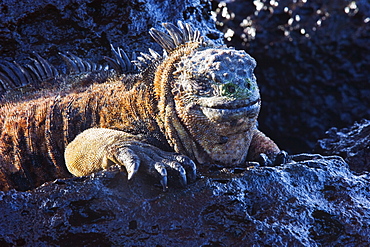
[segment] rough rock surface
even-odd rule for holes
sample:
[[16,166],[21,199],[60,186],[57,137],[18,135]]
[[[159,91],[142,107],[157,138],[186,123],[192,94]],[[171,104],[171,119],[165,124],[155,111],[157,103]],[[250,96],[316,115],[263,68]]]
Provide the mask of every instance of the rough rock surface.
[[21,63],[29,63],[29,57],[32,52],[36,52],[56,66],[63,67],[63,62],[58,52],[64,53],[68,51],[78,56],[89,59],[95,62],[103,62],[103,56],[111,56],[110,44],[124,48],[129,55],[132,51],[139,52],[147,52],[149,47],[161,52],[160,47],[149,37],[148,30],[152,27],[160,27],[161,22],[175,22],[179,20],[185,20],[191,23],[212,38],[217,39],[222,37],[215,28],[210,14],[211,6],[208,1],[200,0],[170,1],[138,0],[112,0],[108,1],[94,0],[64,0],[60,1],[48,0],[33,1],[29,0],[16,1],[12,0],[1,0],[0,5],[0,62],[4,59],[10,61],[14,60]]
[[[317,157],[313,159],[290,163],[276,167],[255,167],[224,170],[212,169],[196,182],[184,189],[171,188],[169,192],[163,193],[160,186],[154,187],[143,177],[136,177],[134,181],[127,183],[125,174],[114,170],[98,173],[90,177],[60,180],[46,184],[31,192],[0,192],[0,209],[2,216],[0,223],[0,246],[177,246],[347,246],[366,246],[370,244],[370,202],[369,175],[355,176],[349,169],[346,163],[339,157]],[[303,157],[296,157],[297,161]]]
[[370,70],[370,2],[366,0],[317,0],[313,1],[293,0],[265,1],[259,0],[237,0],[233,1],[213,1],[213,9],[217,12],[218,26],[227,36],[226,43],[240,49],[244,49],[254,57],[258,64],[255,71],[261,91],[262,103],[260,118],[260,129],[291,153],[311,151],[318,139],[331,127],[344,128],[370,115],[370,90],[369,86]]
[[370,171],[370,121],[365,119],[361,121],[348,128],[344,128],[339,130],[334,127],[327,131],[325,137],[317,142],[315,149],[316,152],[327,155],[338,155],[344,158],[349,165],[351,170],[359,173],[368,172]]

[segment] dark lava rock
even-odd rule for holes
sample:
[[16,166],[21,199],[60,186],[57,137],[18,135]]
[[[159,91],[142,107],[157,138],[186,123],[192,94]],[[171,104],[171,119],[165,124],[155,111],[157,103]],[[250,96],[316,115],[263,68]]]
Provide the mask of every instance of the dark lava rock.
[[349,165],[352,170],[359,173],[363,173],[365,171],[370,171],[370,120],[363,120],[360,122],[356,123],[349,128],[344,128],[339,130],[334,127],[328,130],[325,137],[317,142],[315,149],[316,152],[327,155],[339,155],[344,158]]
[[3,0],[0,3],[0,60],[16,61],[25,64],[30,63],[29,56],[35,51],[59,68],[65,67],[58,52],[66,53],[68,51],[76,55],[94,62],[104,62],[103,56],[111,56],[110,44],[122,47],[129,54],[133,52],[148,52],[148,47],[161,52],[160,47],[153,41],[147,31],[152,27],[159,28],[162,22],[174,22],[180,20],[189,22],[213,39],[219,39],[221,35],[215,28],[210,14],[211,6],[209,2],[204,0],[174,1],[126,0],[112,0],[108,1],[94,0],[63,0],[59,1],[47,0],[23,0],[19,1]]
[[285,149],[291,153],[311,151],[318,139],[331,127],[343,128],[370,115],[370,90],[369,86],[370,70],[370,2],[366,0],[313,0],[308,1],[296,0],[262,1],[255,0],[237,0],[233,1],[213,1],[213,8],[216,13],[219,29],[225,33],[226,37],[225,42],[239,49],[244,49],[257,60],[256,76],[262,93],[262,107],[260,117],[260,128]]
[[0,209],[2,216],[0,223],[0,246],[7,246],[248,246],[366,246],[370,244],[370,178],[368,174],[359,176],[353,174],[343,160],[336,156],[331,157],[309,156],[300,155],[294,158],[299,162],[293,162],[277,167],[255,167],[218,170],[206,173],[194,183],[183,189],[173,187],[166,193],[162,192],[160,186],[156,187],[144,177],[138,174],[134,181],[127,182],[125,173],[114,170],[97,173],[89,177],[59,180],[48,183],[32,191],[26,192],[0,192]]

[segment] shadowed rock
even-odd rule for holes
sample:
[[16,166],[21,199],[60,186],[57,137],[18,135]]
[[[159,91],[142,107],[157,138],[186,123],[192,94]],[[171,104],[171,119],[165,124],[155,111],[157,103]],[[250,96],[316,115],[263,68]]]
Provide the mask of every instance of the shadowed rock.
[[185,1],[171,1],[113,0],[109,1],[91,0],[72,1],[68,0],[57,1],[45,0],[36,1],[22,0],[21,4],[10,0],[3,0],[0,4],[0,60],[16,61],[22,64],[28,63],[28,57],[32,52],[36,52],[56,66],[66,68],[58,53],[71,52],[79,57],[98,63],[103,62],[103,56],[111,56],[111,44],[122,47],[127,51],[147,52],[149,47],[160,52],[160,47],[149,37],[148,30],[152,27],[156,27],[165,22],[175,22],[179,20],[186,20],[213,39],[218,40],[221,36],[214,26],[210,14],[211,6],[209,2],[197,0]]
[[29,192],[0,192],[0,210],[2,214],[0,225],[0,245],[5,246],[24,244],[28,246],[46,245],[51,246],[124,246],[228,246],[265,245],[318,246],[330,243],[331,246],[346,246],[350,245],[363,246],[369,244],[370,225],[370,194],[368,188],[370,178],[368,174],[360,176],[353,175],[344,161],[338,157],[321,157],[317,155],[300,155],[293,158],[300,161],[276,167],[258,167],[226,169],[211,169],[194,183],[182,190],[172,186],[167,193],[163,193],[161,187],[153,187],[146,177],[137,176],[132,182],[127,183],[126,174],[113,169],[87,177],[54,181]]
[[363,173],[370,170],[370,121],[365,119],[361,121],[348,128],[344,128],[339,130],[334,127],[327,131],[325,137],[317,142],[315,149],[316,152],[327,155],[339,155],[344,158],[349,165],[351,170],[359,173]]

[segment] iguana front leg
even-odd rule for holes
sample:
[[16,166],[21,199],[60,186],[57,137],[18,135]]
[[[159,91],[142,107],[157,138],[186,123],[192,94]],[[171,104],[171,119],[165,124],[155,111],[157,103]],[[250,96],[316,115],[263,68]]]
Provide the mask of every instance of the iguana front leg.
[[65,154],[65,159],[67,168],[73,175],[78,176],[88,175],[94,172],[105,169],[114,164],[125,167],[130,180],[137,171],[145,172],[159,179],[163,187],[163,191],[167,189],[167,179],[168,173],[174,173],[178,175],[181,184],[186,185],[188,181],[194,181],[196,176],[196,167],[193,161],[186,156],[175,153],[164,151],[154,146],[138,140],[140,138],[122,131],[100,128],[91,128],[81,133],[66,147]]

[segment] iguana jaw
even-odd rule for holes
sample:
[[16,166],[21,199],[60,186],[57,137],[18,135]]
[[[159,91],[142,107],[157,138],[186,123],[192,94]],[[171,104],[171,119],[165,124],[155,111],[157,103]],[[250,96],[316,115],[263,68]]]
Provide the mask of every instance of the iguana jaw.
[[250,118],[254,118],[258,115],[260,108],[261,101],[258,99],[251,102],[244,102],[244,104],[240,104],[243,102],[238,102],[238,104],[229,104],[225,103],[221,104],[213,104],[210,106],[200,106],[202,113],[210,120],[215,122],[219,122],[234,121],[240,119]]

